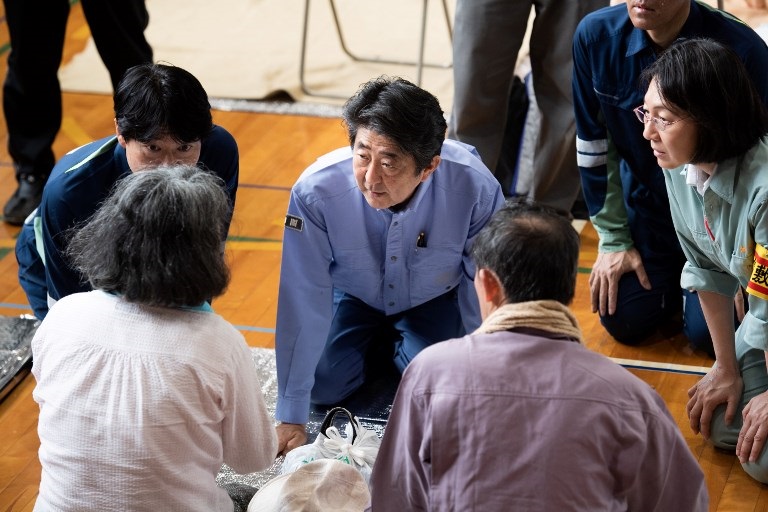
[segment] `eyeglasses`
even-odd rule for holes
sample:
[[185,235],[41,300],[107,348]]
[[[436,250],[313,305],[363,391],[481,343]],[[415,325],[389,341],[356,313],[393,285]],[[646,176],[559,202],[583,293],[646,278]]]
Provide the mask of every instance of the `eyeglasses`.
[[687,118],[683,118],[673,121],[668,121],[658,117],[653,116],[641,106],[636,107],[633,111],[636,115],[637,119],[646,125],[649,121],[654,123],[654,125],[658,131],[665,131],[668,126],[675,124]]

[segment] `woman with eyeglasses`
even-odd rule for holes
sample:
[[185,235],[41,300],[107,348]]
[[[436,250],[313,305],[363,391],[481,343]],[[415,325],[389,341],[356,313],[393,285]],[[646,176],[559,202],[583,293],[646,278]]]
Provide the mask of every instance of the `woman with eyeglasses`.
[[[659,165],[664,171],[673,222],[687,261],[682,269],[681,286],[698,292],[703,312],[713,340],[716,362],[711,371],[688,391],[687,411],[692,429],[721,448],[734,449],[746,472],[760,482],[768,483],[768,457],[764,449],[768,435],[768,376],[766,369],[768,354],[768,137],[768,114],[743,64],[731,50],[712,39],[688,39],[674,43],[641,76],[648,86],[643,105],[634,110],[644,127],[643,136],[649,141]],[[746,291],[748,311],[737,329],[733,313],[733,297],[739,294],[740,286]]]

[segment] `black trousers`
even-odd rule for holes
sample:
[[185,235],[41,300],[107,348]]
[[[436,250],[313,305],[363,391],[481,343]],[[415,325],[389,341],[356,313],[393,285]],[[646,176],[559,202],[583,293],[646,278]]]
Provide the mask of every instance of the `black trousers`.
[[[3,0],[11,43],[11,50],[8,57],[8,69],[3,88],[3,105],[8,131],[8,148],[15,165],[17,180],[20,174],[31,174],[46,180],[55,162],[52,145],[61,124],[62,116],[61,92],[57,74],[61,61],[70,6],[69,0]],[[113,87],[117,86],[123,74],[129,67],[152,60],[152,49],[143,35],[150,19],[143,0],[82,0],[82,6],[98,51],[110,74]]]

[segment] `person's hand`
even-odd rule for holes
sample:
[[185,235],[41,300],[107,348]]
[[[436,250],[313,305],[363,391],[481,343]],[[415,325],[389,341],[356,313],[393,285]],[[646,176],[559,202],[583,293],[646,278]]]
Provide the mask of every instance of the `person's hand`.
[[306,444],[307,436],[305,425],[301,424],[280,423],[275,427],[278,440],[278,451],[277,456],[286,454],[293,449]]
[[619,279],[627,272],[634,271],[640,283],[645,289],[650,290],[651,285],[643,266],[642,259],[638,251],[633,248],[626,251],[607,253],[599,253],[589,278],[592,308],[593,313],[599,311],[601,316],[614,314],[616,309]]
[[766,0],[746,0],[747,6],[753,9],[766,9],[767,5],[766,4]]
[[736,450],[736,453],[741,463],[750,462],[755,462],[760,455],[765,445],[768,434],[768,391],[752,398],[745,407],[742,413],[743,420],[743,424],[739,434]]
[[726,369],[716,366],[695,385],[688,390],[689,399],[686,409],[692,431],[696,434],[700,432],[705,439],[709,439],[710,435],[711,421],[715,408],[721,404],[726,403],[725,423],[730,425],[735,415],[742,394],[743,384],[741,377],[737,369]]

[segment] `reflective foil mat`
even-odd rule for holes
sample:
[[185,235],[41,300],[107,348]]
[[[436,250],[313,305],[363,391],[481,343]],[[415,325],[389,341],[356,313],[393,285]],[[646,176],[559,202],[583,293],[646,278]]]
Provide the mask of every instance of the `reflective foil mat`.
[[[308,442],[314,441],[327,412],[331,407],[337,405],[345,407],[357,417],[365,428],[374,431],[381,437],[384,431],[399,380],[399,376],[395,370],[382,372],[365,384],[351,396],[340,403],[327,406],[312,406],[307,426]],[[39,322],[31,314],[16,317],[0,316],[0,399],[12,390],[16,383],[28,373],[32,362],[31,342]],[[257,370],[267,408],[273,416],[276,408],[277,392],[277,381],[274,349],[252,348],[252,357]],[[258,488],[279,473],[283,458],[279,457],[271,467],[261,472],[242,475],[236,473],[224,464],[217,477],[217,481],[220,485],[233,484],[243,484]]]
[[[382,374],[363,385],[357,392],[337,405],[345,407],[357,417],[365,428],[374,431],[381,437],[384,431],[400,376],[394,370]],[[274,349],[252,348],[252,353],[259,377],[268,410],[274,416],[277,398],[277,381]],[[225,464],[216,479],[219,484],[238,483],[260,488],[266,482],[279,474],[283,457],[279,457],[271,467],[261,472],[242,475],[236,473]],[[312,406],[307,426],[308,442],[313,442],[329,407]]]
[[17,317],[5,316],[0,316],[0,399],[4,398],[22,378],[26,375],[29,370],[32,357],[31,342],[39,322],[32,315],[22,315]]

